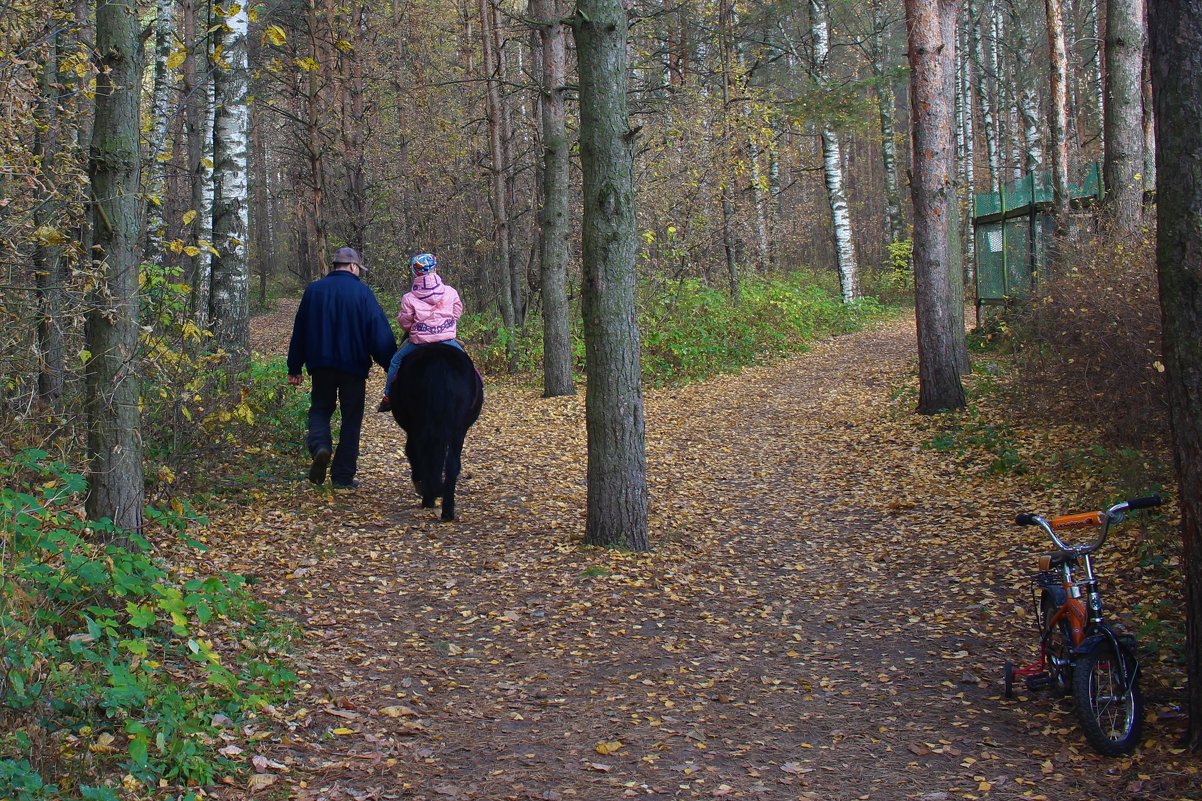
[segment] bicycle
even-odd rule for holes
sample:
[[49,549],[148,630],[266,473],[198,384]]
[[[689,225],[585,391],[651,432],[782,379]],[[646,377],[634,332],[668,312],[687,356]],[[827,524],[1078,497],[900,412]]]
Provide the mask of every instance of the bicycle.
[[[1139,667],[1133,638],[1119,634],[1104,620],[1102,597],[1090,557],[1105,543],[1111,527],[1121,522],[1128,511],[1153,507],[1162,501],[1158,495],[1127,500],[1104,510],[1058,516],[1049,520],[1029,512],[1017,515],[1016,525],[1040,525],[1059,550],[1041,555],[1034,585],[1040,642],[1040,659],[1019,668],[1007,661],[1004,666],[1005,698],[1014,698],[1014,682],[1022,678],[1030,691],[1046,687],[1073,696],[1076,716],[1089,744],[1102,755],[1114,757],[1131,754],[1142,739],[1143,697],[1139,687]],[[1100,530],[1093,544],[1070,545],[1061,538],[1060,533],[1097,526]]]

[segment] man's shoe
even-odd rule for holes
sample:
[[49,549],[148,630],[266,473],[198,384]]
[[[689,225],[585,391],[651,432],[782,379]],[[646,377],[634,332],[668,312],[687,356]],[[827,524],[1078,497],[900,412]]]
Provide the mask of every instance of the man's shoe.
[[309,480],[314,484],[320,485],[325,481],[327,469],[332,457],[332,453],[330,449],[326,447],[319,447],[313,454],[311,467],[309,473]]
[[332,488],[336,491],[352,491],[358,488],[360,483],[357,479],[352,479],[349,483],[337,482],[332,482]]
[[389,398],[385,398],[381,400],[381,401],[377,409],[377,413],[384,413],[392,411],[392,405]]

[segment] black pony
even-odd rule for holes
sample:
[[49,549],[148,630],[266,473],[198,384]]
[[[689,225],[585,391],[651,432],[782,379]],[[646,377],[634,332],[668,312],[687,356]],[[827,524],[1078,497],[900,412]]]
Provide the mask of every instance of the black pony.
[[455,520],[455,486],[460,473],[462,448],[467,431],[479,417],[483,402],[483,385],[470,357],[456,346],[434,343],[419,348],[406,356],[390,391],[393,417],[407,434],[405,452],[410,464],[414,488],[422,498],[422,507],[433,508],[438,497],[443,498],[441,520]]

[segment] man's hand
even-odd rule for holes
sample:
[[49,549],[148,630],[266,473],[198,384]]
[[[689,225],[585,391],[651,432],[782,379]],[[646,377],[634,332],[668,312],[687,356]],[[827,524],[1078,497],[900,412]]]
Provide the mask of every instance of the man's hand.
[[289,374],[287,378],[288,384],[294,386],[299,386],[303,383],[303,379],[302,375],[298,374]]

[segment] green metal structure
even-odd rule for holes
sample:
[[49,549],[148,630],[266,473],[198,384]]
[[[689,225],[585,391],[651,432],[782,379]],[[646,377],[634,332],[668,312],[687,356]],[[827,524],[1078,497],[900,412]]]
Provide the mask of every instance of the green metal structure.
[[[982,306],[1001,305],[1028,295],[1040,275],[1045,271],[1053,229],[1051,214],[1053,195],[1050,172],[1028,174],[1003,186],[1001,192],[974,193],[972,218],[974,234],[976,310],[979,325]],[[1086,171],[1080,185],[1070,185],[1070,201],[1078,206],[1102,199],[1104,189],[1100,162],[1093,162]]]

